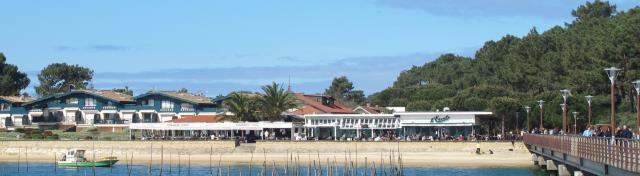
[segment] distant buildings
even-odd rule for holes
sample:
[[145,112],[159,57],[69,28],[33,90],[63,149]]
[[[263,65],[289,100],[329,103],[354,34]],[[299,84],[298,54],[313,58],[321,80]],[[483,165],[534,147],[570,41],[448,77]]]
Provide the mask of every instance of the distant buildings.
[[[202,96],[198,96],[187,93],[181,93],[170,91],[152,91],[135,97],[110,90],[93,90],[86,89],[82,90],[73,90],[63,93],[55,94],[40,98],[36,100],[16,102],[16,110],[21,108],[25,113],[20,115],[27,115],[22,122],[22,126],[13,124],[5,127],[7,129],[18,127],[45,128],[54,128],[65,129],[95,127],[113,130],[122,130],[128,127],[128,124],[135,123],[159,123],[169,121],[175,119],[197,115],[215,115],[222,112],[222,109],[209,98]],[[16,111],[15,114],[22,111]],[[15,118],[11,121],[15,122]]]
[[19,96],[0,96],[0,128],[4,128],[16,126],[20,127],[31,124],[27,116],[28,112],[22,105],[22,104],[33,100],[27,97]]
[[25,97],[0,96],[0,129],[11,130],[18,128],[31,128],[58,129],[73,131],[95,127],[102,131],[120,131],[129,130],[139,139],[214,138],[243,137],[248,136],[265,139],[288,139],[351,140],[358,139],[381,140],[392,138],[412,139],[439,138],[472,134],[483,118],[494,115],[490,112],[405,112],[404,107],[382,107],[366,105],[353,108],[342,103],[330,96],[294,93],[299,106],[284,113],[288,118],[281,122],[224,122],[222,104],[224,98],[212,99],[207,97],[172,91],[151,91],[137,96],[133,96],[109,90],[97,90],[83,89],[50,95],[35,100]]

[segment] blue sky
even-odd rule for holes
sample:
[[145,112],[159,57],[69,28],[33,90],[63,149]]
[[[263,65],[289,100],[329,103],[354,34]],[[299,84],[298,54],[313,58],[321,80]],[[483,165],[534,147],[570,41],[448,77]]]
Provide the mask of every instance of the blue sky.
[[[353,81],[356,88],[370,94],[391,86],[400,71],[432,60],[442,53],[449,52],[470,56],[487,40],[496,40],[507,34],[522,36],[535,26],[541,31],[573,20],[570,11],[586,1],[562,0],[479,0],[475,1],[457,0],[446,1],[416,0],[360,0],[288,1],[284,0],[226,1],[83,1],[61,0],[57,1],[16,1],[4,2],[0,11],[0,52],[4,52],[9,62],[29,74],[33,84],[27,91],[33,92],[32,87],[37,83],[37,72],[52,62],[63,62],[85,66],[96,71],[92,85],[102,90],[130,85],[138,94],[151,88],[173,90],[185,87],[193,91],[201,91],[213,96],[236,90],[258,91],[260,86],[272,82],[286,83],[289,77],[295,92],[322,93],[333,77],[345,75]],[[639,4],[630,0],[610,1],[617,5],[619,10],[626,10]]]

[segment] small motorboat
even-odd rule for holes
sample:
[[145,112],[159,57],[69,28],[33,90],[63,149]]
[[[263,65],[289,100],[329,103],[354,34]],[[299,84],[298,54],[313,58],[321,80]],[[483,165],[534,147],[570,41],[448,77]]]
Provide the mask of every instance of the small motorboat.
[[57,161],[58,166],[71,167],[109,167],[113,166],[117,161],[118,163],[117,157],[104,157],[99,160],[94,161],[90,161],[85,158],[84,153],[85,155],[85,150],[79,149],[71,149],[73,150],[69,150],[66,154],[64,154],[61,160]]

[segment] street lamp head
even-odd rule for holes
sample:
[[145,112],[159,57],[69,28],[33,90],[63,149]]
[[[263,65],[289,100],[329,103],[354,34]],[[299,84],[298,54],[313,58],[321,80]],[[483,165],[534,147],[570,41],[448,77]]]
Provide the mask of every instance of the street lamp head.
[[584,97],[586,98],[588,104],[591,105],[591,104],[593,97],[594,96],[588,95]]
[[564,90],[560,90],[560,92],[565,102],[566,102],[567,99],[570,95],[571,97],[571,91],[567,89],[562,89]]
[[530,106],[526,106],[524,107],[527,113],[529,113],[531,109],[531,107]]
[[545,101],[544,100],[540,100],[536,102],[540,103],[539,104],[540,109],[542,109]]
[[636,91],[637,95],[640,95],[640,80],[635,80],[637,81],[632,82]]
[[574,118],[578,116],[577,115],[580,113],[578,112],[574,112],[576,111],[572,112],[572,113],[574,116]]
[[609,67],[611,68],[606,68],[604,69],[606,72],[611,82],[611,84],[614,84],[615,82],[615,80],[618,74],[621,69],[619,69],[615,67]]

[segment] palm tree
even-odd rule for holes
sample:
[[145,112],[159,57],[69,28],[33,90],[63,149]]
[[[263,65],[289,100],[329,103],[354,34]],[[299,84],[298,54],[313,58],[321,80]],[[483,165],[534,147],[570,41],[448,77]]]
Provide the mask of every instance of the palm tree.
[[273,121],[282,120],[282,113],[289,109],[297,107],[296,100],[295,96],[289,92],[285,91],[280,84],[274,82],[270,85],[262,86],[263,94],[258,98],[258,102],[262,111],[263,115],[265,116],[265,120],[269,120]]
[[242,93],[235,92],[230,95],[229,99],[225,100],[224,104],[227,110],[228,111],[234,114],[235,120],[242,121],[250,121],[254,120],[253,115],[255,111],[255,104],[253,100],[248,96],[243,93]]

